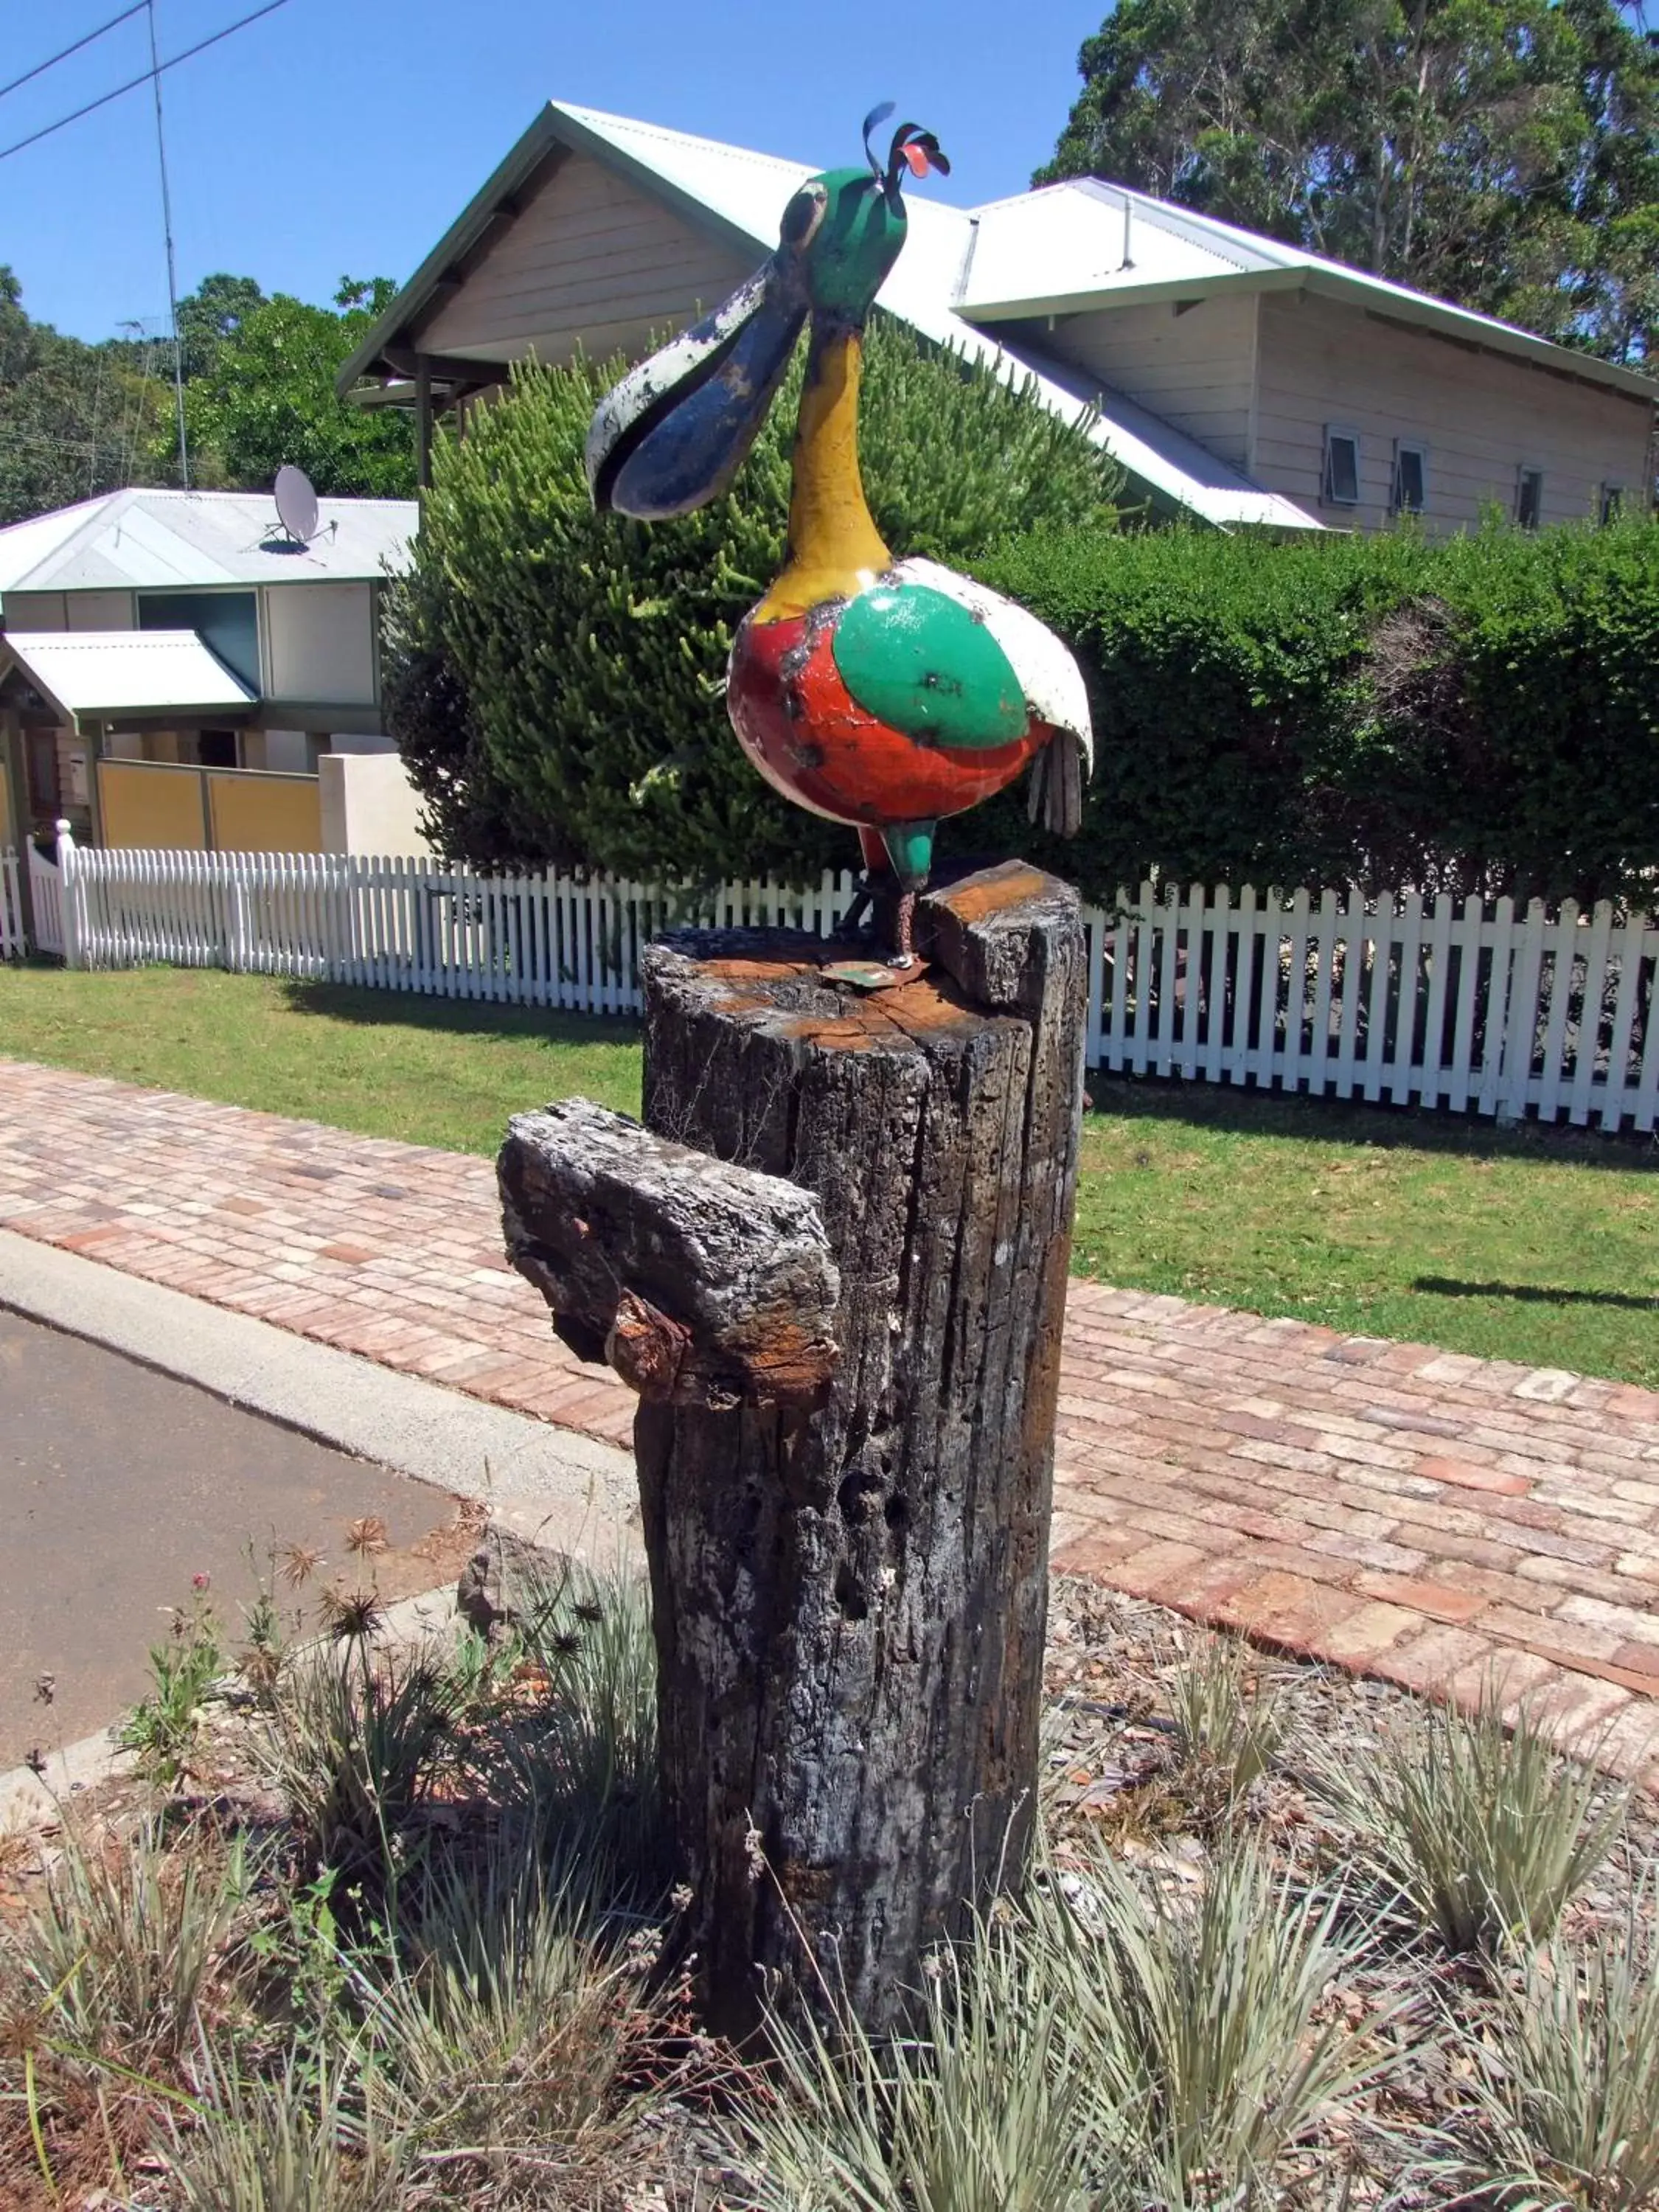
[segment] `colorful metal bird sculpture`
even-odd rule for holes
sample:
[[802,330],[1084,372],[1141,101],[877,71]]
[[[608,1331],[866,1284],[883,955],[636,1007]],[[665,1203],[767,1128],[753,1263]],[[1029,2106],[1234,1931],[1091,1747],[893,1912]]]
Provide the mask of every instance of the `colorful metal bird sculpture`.
[[878,293],[906,240],[902,175],[949,171],[934,135],[908,121],[895,131],[884,165],[870,147],[871,132],[893,113],[890,102],[873,111],[863,127],[869,167],[836,170],[809,179],[784,208],[777,252],[720,308],[630,372],[598,406],[586,459],[595,505],[653,522],[685,514],[726,490],[763,424],[809,314],[810,346],[796,433],[786,566],[739,628],[731,654],[726,703],[738,739],[755,768],[783,794],[811,811],[858,828],[867,872],[860,898],[888,893],[895,939],[890,967],[909,968],[914,901],[929,876],[937,823],[988,799],[1032,764],[1031,817],[1069,836],[1080,825],[1082,776],[1092,757],[1088,705],[1081,676],[1067,649],[1030,613],[987,588],[925,559],[893,560],[866,504],[858,459],[857,420],[863,331]]

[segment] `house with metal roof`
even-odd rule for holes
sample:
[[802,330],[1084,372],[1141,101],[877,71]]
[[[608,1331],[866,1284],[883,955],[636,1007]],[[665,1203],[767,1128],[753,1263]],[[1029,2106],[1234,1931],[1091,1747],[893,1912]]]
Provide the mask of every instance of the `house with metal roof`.
[[[1045,405],[1081,420],[1125,470],[1132,500],[1225,528],[1376,528],[1406,513],[1435,532],[1469,526],[1493,504],[1524,525],[1601,516],[1650,500],[1656,388],[1651,380],[1502,323],[1111,184],[1078,179],[972,209],[907,194],[910,239],[878,303],[931,339],[1033,380]],[[435,416],[501,385],[516,359],[633,356],[722,300],[776,243],[780,212],[812,167],[556,100],[548,104],[395,299],[340,374],[343,396],[416,410],[423,466]]]
[[[292,838],[295,820],[317,818],[319,760],[396,750],[382,730],[379,647],[380,598],[387,578],[405,568],[419,516],[414,501],[325,498],[304,540],[288,531],[268,494],[128,489],[0,529],[0,845],[67,817],[78,831],[110,842],[214,842],[211,799],[219,793],[228,822],[237,787],[202,779],[251,775],[309,782],[308,795],[267,786],[237,798],[240,837],[264,815],[271,838]],[[142,768],[191,772],[167,778],[122,772]]]

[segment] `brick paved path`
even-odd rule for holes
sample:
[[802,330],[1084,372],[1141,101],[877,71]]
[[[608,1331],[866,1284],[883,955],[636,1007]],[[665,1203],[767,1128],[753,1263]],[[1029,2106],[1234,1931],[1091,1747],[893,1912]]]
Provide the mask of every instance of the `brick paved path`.
[[[1632,1767],[1659,1752],[1659,1393],[1076,1282],[1070,1293],[1060,1404],[1054,1563],[1194,1614],[1414,1686],[1473,1698],[1498,1667],[1505,1694],[1547,1706],[1564,1729],[1606,1729],[1608,1752]],[[627,1445],[633,1401],[605,1371],[581,1366],[550,1336],[541,1301],[501,1259],[493,1170],[488,1162],[0,1060],[0,1224],[397,1367]]]

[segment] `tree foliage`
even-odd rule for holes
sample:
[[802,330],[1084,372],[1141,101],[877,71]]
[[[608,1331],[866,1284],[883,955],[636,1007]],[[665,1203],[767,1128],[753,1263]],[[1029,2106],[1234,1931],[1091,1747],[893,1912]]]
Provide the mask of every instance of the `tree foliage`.
[[[334,393],[334,374],[395,289],[388,280],[343,281],[331,310],[280,295],[267,299],[256,280],[219,271],[178,302],[191,482],[210,487],[266,490],[284,460],[303,466],[323,493],[412,495],[415,475],[412,424],[404,412],[365,413],[343,406]],[[0,264],[0,526],[131,485],[176,485],[179,478],[172,339],[128,333],[90,344],[30,319],[14,271]]]
[[[411,577],[392,592],[384,659],[386,715],[445,849],[482,866],[560,860],[665,882],[706,882],[776,870],[798,878],[854,860],[851,833],[790,806],[757,776],[736,745],[720,696],[735,627],[782,563],[798,364],[730,495],[678,522],[651,527],[592,511],[582,450],[594,404],[623,366],[520,367],[505,398],[475,414],[464,441],[439,448]],[[987,369],[929,351],[907,328],[881,320],[871,331],[861,422],[866,483],[877,520],[895,551],[957,562],[1011,530],[1058,529],[1109,518],[1113,472],[1088,438]]]
[[1084,87],[1041,182],[1091,173],[1123,183],[1629,364],[1659,359],[1659,43],[1627,23],[1612,0],[1123,0],[1079,55]]
[[94,347],[31,319],[23,307],[21,288],[11,269],[0,265],[0,526],[138,481],[155,481],[154,453],[160,439],[164,405],[163,390],[146,371],[144,348],[120,339]]
[[[280,293],[264,300],[248,280],[212,278],[195,297],[188,323],[181,308],[181,333],[200,366],[185,389],[185,416],[195,471],[204,482],[240,489],[267,489],[284,462],[303,468],[321,494],[411,496],[415,483],[413,428],[405,410],[356,410],[340,402],[334,390],[334,376],[396,289],[388,279],[343,280],[331,310]],[[205,299],[210,286],[225,288]]]
[[179,301],[177,319],[184,375],[187,380],[204,375],[216,364],[225,346],[236,343],[248,316],[268,303],[256,279],[220,272],[206,276],[193,293]]

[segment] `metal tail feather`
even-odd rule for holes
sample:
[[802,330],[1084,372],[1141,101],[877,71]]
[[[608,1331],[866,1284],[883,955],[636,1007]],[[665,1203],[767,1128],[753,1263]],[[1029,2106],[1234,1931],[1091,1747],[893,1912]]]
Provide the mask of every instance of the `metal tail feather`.
[[1058,730],[1032,764],[1028,798],[1029,819],[1057,834],[1068,837],[1077,835],[1082,822],[1082,749],[1078,738],[1070,731]]

